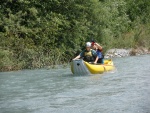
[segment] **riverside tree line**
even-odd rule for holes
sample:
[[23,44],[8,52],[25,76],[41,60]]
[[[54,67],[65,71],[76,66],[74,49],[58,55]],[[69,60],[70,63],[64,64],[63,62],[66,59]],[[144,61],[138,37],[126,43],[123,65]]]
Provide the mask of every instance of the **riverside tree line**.
[[93,39],[102,45],[104,49],[104,53],[107,49],[114,48],[135,48],[139,46],[150,48],[150,0],[1,0],[0,9],[0,71],[15,70],[27,68],[36,68],[69,62],[84,46],[86,41],[90,41]]

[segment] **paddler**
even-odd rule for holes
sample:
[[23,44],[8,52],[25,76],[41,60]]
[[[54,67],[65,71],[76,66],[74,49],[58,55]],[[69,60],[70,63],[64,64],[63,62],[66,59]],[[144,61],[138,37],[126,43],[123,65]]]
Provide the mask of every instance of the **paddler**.
[[93,49],[96,51],[98,58],[97,64],[98,63],[104,64],[104,57],[102,53],[102,46],[94,41],[91,42],[92,49]]
[[98,60],[98,58],[97,54],[95,50],[91,49],[91,42],[87,42],[86,45],[85,51],[84,49],[78,56],[73,59],[74,60],[78,59],[83,58],[84,61],[88,62],[92,62],[96,64]]

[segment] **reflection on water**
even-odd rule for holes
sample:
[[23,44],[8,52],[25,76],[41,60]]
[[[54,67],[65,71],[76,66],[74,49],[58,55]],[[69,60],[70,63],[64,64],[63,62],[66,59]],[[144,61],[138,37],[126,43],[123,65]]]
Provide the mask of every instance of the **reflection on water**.
[[0,113],[25,113],[29,112],[34,113],[139,113],[150,113],[150,97],[149,99],[150,91],[150,60],[150,55],[144,55],[142,56],[131,57],[121,58],[117,58],[113,59],[117,69],[113,72],[108,72],[100,75],[82,76],[73,76],[71,72],[69,67],[64,69],[63,68],[57,69],[48,70],[44,69],[34,70],[26,70],[14,72],[6,72],[0,73]]

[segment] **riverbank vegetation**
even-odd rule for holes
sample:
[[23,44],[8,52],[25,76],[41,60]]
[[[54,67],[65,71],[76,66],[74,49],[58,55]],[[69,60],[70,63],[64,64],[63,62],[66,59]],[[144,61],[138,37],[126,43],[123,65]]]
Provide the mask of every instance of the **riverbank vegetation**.
[[104,53],[107,49],[114,48],[132,48],[140,46],[150,48],[150,1],[146,0],[137,0],[139,1],[131,0],[1,0],[0,11],[0,71],[5,71],[22,69],[27,68],[40,68],[46,66],[50,66],[58,64],[62,64],[70,61],[75,55],[79,53],[84,46],[85,42],[93,39],[101,44],[104,49]]

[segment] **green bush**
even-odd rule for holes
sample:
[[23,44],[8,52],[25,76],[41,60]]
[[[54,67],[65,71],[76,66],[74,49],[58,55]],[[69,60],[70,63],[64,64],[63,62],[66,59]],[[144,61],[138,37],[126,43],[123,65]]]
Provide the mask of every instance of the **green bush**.
[[14,62],[12,58],[13,54],[13,53],[8,50],[4,50],[0,49],[0,70],[3,71],[12,70],[14,66]]
[[29,68],[40,68],[46,66],[51,66],[68,62],[79,53],[84,46],[86,41],[90,41],[93,39],[102,45],[104,49],[104,52],[111,48],[130,48],[138,46],[142,46],[150,48],[150,42],[149,38],[150,34],[150,29],[149,25],[150,21],[150,1],[146,0],[139,0],[135,2],[131,0],[77,0],[46,0],[42,1],[32,0],[1,0],[0,11],[0,45],[1,49],[0,54],[1,55],[0,60],[1,60],[0,69],[1,71],[5,70],[9,70]]

